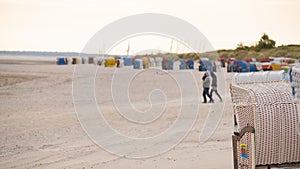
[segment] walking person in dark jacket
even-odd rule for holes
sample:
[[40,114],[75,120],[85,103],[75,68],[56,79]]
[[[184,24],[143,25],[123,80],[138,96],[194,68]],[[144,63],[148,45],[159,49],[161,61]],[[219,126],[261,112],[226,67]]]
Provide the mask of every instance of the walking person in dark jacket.
[[204,99],[203,103],[207,103],[207,99],[206,96],[208,96],[210,100],[209,102],[214,102],[214,101],[209,93],[210,86],[211,82],[210,82],[211,80],[209,76],[209,73],[205,72],[202,78],[203,84],[203,99]]
[[215,73],[213,72],[211,72],[212,82],[211,87],[212,87],[210,91],[210,96],[212,97],[213,92],[215,92],[217,96],[218,96],[221,102],[222,102],[222,99],[220,95],[217,90],[217,77]]

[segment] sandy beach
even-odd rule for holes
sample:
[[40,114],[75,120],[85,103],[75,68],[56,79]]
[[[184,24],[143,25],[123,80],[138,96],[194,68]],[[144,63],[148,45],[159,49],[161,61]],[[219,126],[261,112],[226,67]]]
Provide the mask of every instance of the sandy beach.
[[[232,104],[228,89],[225,97],[225,107],[222,118],[215,133],[203,144],[199,144],[199,136],[212,104],[200,104],[200,112],[192,129],[185,139],[168,152],[154,157],[142,159],[130,159],[117,156],[106,151],[94,143],[83,130],[78,119],[74,108],[72,94],[72,81],[74,65],[59,66],[48,60],[34,60],[11,59],[3,56],[0,60],[0,147],[0,168],[86,168],[95,168],[110,169],[114,168],[127,169],[150,169],[154,168],[191,169],[226,169],[233,168],[231,137],[233,131]],[[115,68],[106,68],[100,67],[96,76],[96,98],[102,106],[103,115],[114,128],[124,134],[136,137],[144,137],[150,135],[154,135],[163,131],[176,119],[176,112],[178,108],[175,102],[166,108],[170,113],[163,115],[156,121],[148,125],[139,126],[135,124],[127,124],[113,107],[113,101],[110,95],[110,91],[101,89],[109,87]],[[142,79],[136,79],[138,85],[132,86],[133,90],[132,98],[137,108],[145,109],[149,106],[143,92],[133,92],[137,91],[143,91],[143,87],[156,79],[158,84],[160,78],[153,79],[153,72],[145,73]],[[173,92],[172,81],[166,80],[161,84],[168,92],[168,97],[176,99],[179,93]],[[201,81],[202,73],[194,69],[193,73],[197,79],[199,91],[203,91]],[[233,74],[226,74],[226,80],[229,84]],[[128,71],[135,71],[125,68]]]

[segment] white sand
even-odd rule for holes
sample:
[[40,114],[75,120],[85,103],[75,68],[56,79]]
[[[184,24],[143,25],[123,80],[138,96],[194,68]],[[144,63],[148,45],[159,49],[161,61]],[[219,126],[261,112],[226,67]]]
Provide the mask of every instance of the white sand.
[[[200,104],[201,111],[192,130],[183,141],[171,150],[161,155],[145,159],[130,159],[122,158],[107,152],[92,142],[81,127],[75,112],[72,100],[72,77],[74,65],[61,66],[55,65],[13,64],[13,60],[9,65],[6,57],[2,63],[0,58],[0,147],[0,168],[105,168],[109,169],[118,168],[122,169],[161,168],[188,169],[222,169],[233,168],[231,141],[232,128],[232,106],[229,93],[227,93],[225,104],[225,108],[222,119],[217,129],[211,138],[204,144],[199,144],[199,136],[208,113],[210,104]],[[163,116],[152,124],[141,127],[138,127],[134,124],[129,124],[116,113],[108,90],[96,90],[99,103],[103,105],[103,112],[105,117],[113,127],[123,133],[131,136],[142,137],[152,134],[156,134],[164,130],[176,119],[176,115],[171,113]],[[113,69],[100,68],[96,83],[99,89],[109,86],[111,77],[113,73]],[[147,103],[142,92],[137,92],[133,94],[132,98],[138,108],[147,109]],[[141,91],[148,82],[152,78],[150,74],[144,76],[145,80],[137,79],[139,85],[134,86],[134,90]],[[202,73],[195,70],[194,74],[198,76],[199,90],[202,90],[201,85],[201,79]],[[168,95],[175,100],[179,94],[170,90]],[[170,104],[169,111],[176,113],[177,109],[176,104]],[[167,80],[162,84],[172,87],[172,83]],[[232,74],[227,74],[228,81],[230,81]]]

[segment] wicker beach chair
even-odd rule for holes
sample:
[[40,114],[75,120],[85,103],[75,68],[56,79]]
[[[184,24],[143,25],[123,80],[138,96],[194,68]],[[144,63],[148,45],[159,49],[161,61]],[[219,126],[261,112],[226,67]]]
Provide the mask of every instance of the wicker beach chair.
[[[266,76],[260,76],[265,72],[259,74],[253,73],[244,74],[241,78],[235,76],[233,79],[233,83],[231,86],[231,95],[234,106],[234,111],[235,131],[232,137],[233,145],[234,167],[236,169],[252,169],[262,167],[268,168],[272,167],[291,166],[300,166],[300,148],[299,125],[299,117],[297,105],[294,101],[290,84],[286,81],[283,81],[284,76],[281,76],[279,72],[264,74]],[[247,80],[246,76],[250,76]]]

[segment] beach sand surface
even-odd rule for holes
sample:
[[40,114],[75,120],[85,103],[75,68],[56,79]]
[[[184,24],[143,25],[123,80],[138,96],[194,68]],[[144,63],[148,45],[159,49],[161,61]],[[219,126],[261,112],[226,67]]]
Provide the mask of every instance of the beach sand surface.
[[[214,104],[200,104],[198,115],[194,125],[189,133],[180,143],[170,150],[160,155],[142,159],[130,159],[117,156],[106,151],[94,143],[83,130],[77,117],[73,103],[72,92],[72,79],[75,65],[59,66],[43,60],[42,63],[34,61],[29,64],[20,63],[20,60],[15,60],[8,58],[0,58],[0,153],[0,168],[90,168],[111,169],[115,168],[124,169],[172,169],[226,169],[233,168],[231,137],[233,129],[232,106],[228,88],[225,97],[225,107],[220,121],[217,128],[211,137],[204,143],[199,144],[199,136],[204,126],[205,121],[209,114],[209,109]],[[153,71],[145,72],[142,77],[136,78],[136,82],[129,88],[131,92],[130,98],[136,108],[143,111],[149,108],[148,95],[152,82],[158,84],[165,90],[170,101],[166,108],[167,113],[148,125],[131,124],[119,115],[114,105],[109,88],[111,83],[115,68],[101,68],[97,71],[95,83],[96,87],[96,98],[107,121],[113,128],[126,135],[141,138],[158,134],[167,129],[176,119],[179,107],[178,100],[180,96],[175,84],[169,76],[162,73]],[[191,72],[195,75],[200,91],[202,91],[201,79],[202,73],[195,70]],[[226,81],[230,83],[232,74],[226,74]],[[122,68],[126,71],[137,71],[126,68]]]

